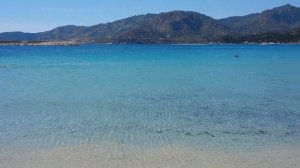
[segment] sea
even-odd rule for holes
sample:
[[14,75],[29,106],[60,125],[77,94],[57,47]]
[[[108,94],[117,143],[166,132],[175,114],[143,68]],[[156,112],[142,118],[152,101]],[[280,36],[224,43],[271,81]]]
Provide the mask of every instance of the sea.
[[98,45],[62,46],[0,46],[0,150],[7,151],[40,149],[44,150],[81,145],[100,144],[112,143],[127,146],[134,146],[141,149],[162,146],[178,145],[191,147],[196,149],[239,150],[249,150],[273,145],[300,144],[300,45],[164,45]]

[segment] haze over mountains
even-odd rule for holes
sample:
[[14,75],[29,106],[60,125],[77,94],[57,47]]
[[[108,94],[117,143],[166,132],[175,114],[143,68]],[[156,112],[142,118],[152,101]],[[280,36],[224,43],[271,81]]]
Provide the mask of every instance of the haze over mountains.
[[244,16],[231,17],[218,20],[196,12],[184,11],[174,11],[157,14],[148,14],[135,16],[109,23],[96,25],[88,27],[71,25],[59,27],[49,31],[37,33],[30,33],[14,32],[0,33],[0,41],[71,41],[95,43],[197,43],[220,42],[241,42],[245,41],[254,42],[300,42],[300,8],[288,4],[287,5],[264,11],[261,13],[252,14]]

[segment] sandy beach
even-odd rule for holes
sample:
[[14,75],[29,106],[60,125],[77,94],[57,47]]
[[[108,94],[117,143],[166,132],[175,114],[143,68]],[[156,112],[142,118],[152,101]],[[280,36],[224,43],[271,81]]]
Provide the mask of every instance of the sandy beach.
[[259,168],[298,168],[300,165],[300,151],[299,147],[277,147],[252,151],[225,151],[203,150],[197,150],[181,146],[168,146],[149,149],[141,149],[133,147],[122,148],[115,145],[105,145],[101,146],[89,145],[83,145],[83,146],[53,149],[48,150],[9,152],[0,152],[0,168],[32,168],[36,167],[51,168],[120,168],[142,168],[197,168],[201,167],[218,168],[248,168],[252,167]]

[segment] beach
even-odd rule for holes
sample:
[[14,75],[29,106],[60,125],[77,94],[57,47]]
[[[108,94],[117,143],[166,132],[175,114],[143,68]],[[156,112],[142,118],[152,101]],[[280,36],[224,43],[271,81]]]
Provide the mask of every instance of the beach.
[[300,165],[300,152],[299,147],[291,146],[283,147],[277,146],[272,148],[262,149],[251,151],[228,151],[206,150],[196,150],[188,147],[180,146],[169,146],[146,149],[140,149],[133,146],[124,148],[114,144],[100,146],[96,145],[87,145],[65,148],[61,148],[46,150],[10,152],[0,153],[0,167],[7,168],[30,168],[34,167],[53,168],[97,168],[101,167],[110,168],[142,168],[197,168],[201,167],[214,168],[249,168],[253,167],[258,168],[298,168]]

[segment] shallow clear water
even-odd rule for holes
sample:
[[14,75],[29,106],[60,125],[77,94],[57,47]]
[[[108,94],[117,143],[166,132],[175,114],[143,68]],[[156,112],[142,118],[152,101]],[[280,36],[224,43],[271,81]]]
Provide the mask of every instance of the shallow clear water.
[[[205,45],[201,46],[177,45],[85,45],[76,47],[58,47],[0,46],[0,149],[54,148],[64,146],[83,144],[98,144],[111,142],[119,144],[126,144],[144,147],[175,144],[186,145],[198,148],[219,148],[224,149],[236,147],[249,148],[271,144],[292,143],[300,143],[300,45],[277,45],[271,46],[249,45]],[[234,54],[239,54],[240,58],[235,58]]]

